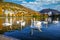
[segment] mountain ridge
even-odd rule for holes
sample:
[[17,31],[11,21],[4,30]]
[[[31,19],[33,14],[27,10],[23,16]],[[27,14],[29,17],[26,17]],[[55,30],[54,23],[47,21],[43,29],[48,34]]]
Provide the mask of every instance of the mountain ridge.
[[[35,14],[39,14],[40,16],[40,13],[31,9],[24,7],[24,6],[13,3],[9,2],[0,2],[0,9],[6,10],[10,11],[8,10],[13,11],[17,11],[19,13],[22,13],[18,11],[22,11],[23,13],[23,11],[27,13],[31,16],[33,14],[34,15]],[[19,14],[19,15],[20,15],[21,14]]]
[[44,9],[38,12],[43,13],[47,13],[52,12],[54,14],[58,13],[59,15],[60,13],[60,11],[53,9]]

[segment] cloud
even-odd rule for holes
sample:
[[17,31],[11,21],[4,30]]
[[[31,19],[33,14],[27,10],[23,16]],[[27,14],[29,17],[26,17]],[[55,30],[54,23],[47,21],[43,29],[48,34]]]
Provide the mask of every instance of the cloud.
[[[25,0],[9,0],[13,2],[16,1],[15,3],[21,4],[22,5],[33,10],[38,11],[39,11],[46,8],[53,8],[59,10],[60,6],[60,5],[57,5],[59,2],[60,4],[60,0],[38,0],[32,1],[28,0],[30,1],[28,2]],[[55,4],[56,4],[56,5],[55,5]]]
[[[57,5],[53,5],[51,4],[56,4],[60,2],[60,0],[36,0],[33,2],[26,2],[24,5],[22,2],[22,6],[23,4],[24,6],[32,9],[37,11],[47,8],[52,8],[58,9],[57,6]],[[56,6],[56,8],[54,7]],[[46,7],[46,5],[47,5],[47,6]]]
[[47,3],[56,3],[60,1],[60,0],[35,0],[37,1]]
[[55,9],[59,11],[60,11],[60,5],[57,5],[53,8]]

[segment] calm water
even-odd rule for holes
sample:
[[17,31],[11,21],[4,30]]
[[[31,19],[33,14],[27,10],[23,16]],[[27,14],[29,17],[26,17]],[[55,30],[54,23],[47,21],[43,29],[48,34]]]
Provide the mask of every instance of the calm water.
[[[19,17],[0,17],[0,31],[3,31],[1,32],[0,33],[2,33],[7,31],[16,30],[21,30],[27,26],[30,25],[30,20],[31,18],[28,19]],[[21,26],[20,21],[23,20],[25,21],[25,25],[23,26]]]
[[[13,37],[19,39],[19,40],[55,40],[56,39],[56,40],[60,38],[60,21],[59,20],[60,18],[51,18],[51,17],[44,19],[44,21],[40,20],[39,18],[35,18],[35,19],[30,17],[24,17],[23,19],[22,17],[14,17],[12,18],[12,17],[6,17],[6,18],[3,18],[4,17],[0,18],[0,33],[3,33],[3,35],[6,35],[6,36]],[[32,24],[32,20],[34,21],[35,20],[35,21],[40,21],[41,22],[41,27],[40,28],[41,31],[38,30],[39,29],[31,28],[31,24],[34,25]],[[24,24],[23,26],[22,24]],[[23,20],[23,23],[22,20]],[[21,24],[22,21],[22,24]],[[24,22],[25,22],[25,25]],[[30,30],[33,29],[33,30]],[[37,25],[37,26],[39,26]]]

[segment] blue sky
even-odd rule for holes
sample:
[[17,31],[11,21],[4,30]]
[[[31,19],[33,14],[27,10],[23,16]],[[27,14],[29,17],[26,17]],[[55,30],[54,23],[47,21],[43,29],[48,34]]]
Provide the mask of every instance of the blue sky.
[[60,11],[60,0],[6,0],[4,1],[16,3],[24,6],[33,10],[38,11],[42,10],[43,9],[49,8],[54,9]]

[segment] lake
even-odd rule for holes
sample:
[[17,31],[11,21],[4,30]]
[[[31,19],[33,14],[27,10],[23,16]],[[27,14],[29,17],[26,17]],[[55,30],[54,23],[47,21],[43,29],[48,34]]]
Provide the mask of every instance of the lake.
[[[52,17],[49,17],[43,20],[40,20],[40,18],[23,17],[23,18],[22,17],[0,17],[0,34],[2,34],[9,37],[15,38],[20,40],[59,40],[60,39],[60,18],[52,18]],[[36,26],[36,28],[33,28],[33,26]],[[36,21],[36,23],[35,22]],[[37,27],[39,27],[37,28]],[[41,28],[39,29],[39,28]],[[40,23],[40,24],[39,23]],[[38,25],[39,24],[39,25]],[[32,26],[32,27],[31,26]]]

